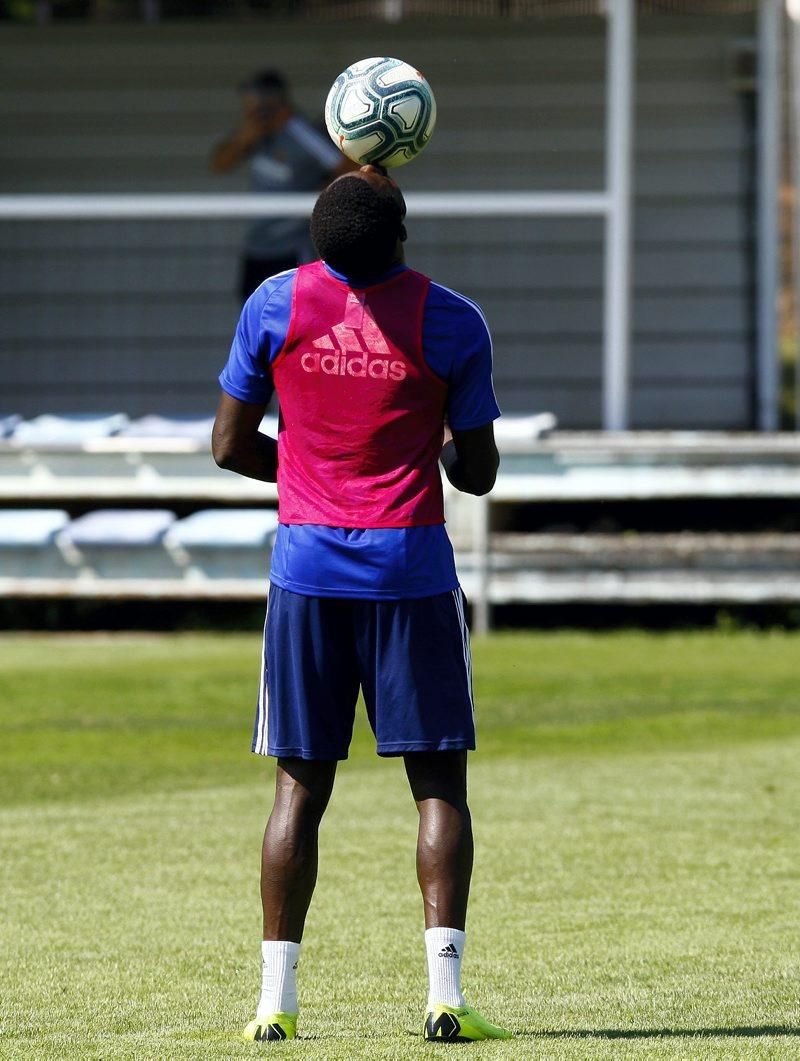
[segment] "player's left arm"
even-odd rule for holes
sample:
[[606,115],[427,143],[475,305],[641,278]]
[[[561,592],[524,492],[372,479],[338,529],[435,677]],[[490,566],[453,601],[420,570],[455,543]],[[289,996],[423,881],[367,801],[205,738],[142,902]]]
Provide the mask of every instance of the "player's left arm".
[[212,434],[212,451],[214,459],[219,467],[260,481],[273,482],[277,481],[277,440],[259,431],[266,407],[266,403],[251,403],[242,401],[223,391],[220,398]]
[[460,491],[479,496],[489,493],[494,486],[500,461],[499,455],[495,441],[493,422],[467,430],[453,430],[451,439],[445,442],[440,459],[447,478],[454,487]]
[[[501,414],[494,394],[492,378],[492,342],[487,323],[478,305],[450,291],[440,306],[439,339],[440,343],[443,324],[446,340],[441,349],[450,349],[452,360],[446,374],[448,385],[447,420],[451,437],[446,438],[440,459],[447,478],[457,490],[479,496],[487,494],[494,487],[500,460],[494,436],[493,421]],[[430,340],[435,341],[435,331],[429,330]],[[446,367],[440,360],[440,370]]]

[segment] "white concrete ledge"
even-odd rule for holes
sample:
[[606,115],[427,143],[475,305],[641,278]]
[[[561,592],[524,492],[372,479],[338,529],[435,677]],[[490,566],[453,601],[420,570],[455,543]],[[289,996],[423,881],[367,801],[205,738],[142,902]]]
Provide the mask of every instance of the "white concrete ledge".
[[[583,576],[517,572],[513,574],[498,573],[493,576],[488,590],[491,604],[523,603],[534,604],[578,603],[629,604],[791,604],[800,602],[800,577],[782,574],[747,577],[730,575],[710,576],[694,572],[620,573],[588,573]],[[138,600],[263,600],[267,591],[267,577],[255,579],[109,579],[82,576],[70,579],[0,578],[0,595],[9,598]],[[461,582],[469,599],[476,595],[476,577],[464,571]]]

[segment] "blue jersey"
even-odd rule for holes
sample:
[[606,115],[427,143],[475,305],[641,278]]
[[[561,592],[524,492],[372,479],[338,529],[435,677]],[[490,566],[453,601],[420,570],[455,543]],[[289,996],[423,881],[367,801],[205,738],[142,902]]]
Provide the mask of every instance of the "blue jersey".
[[[381,600],[427,597],[451,591],[458,586],[452,549],[443,525],[368,529],[281,524],[272,556],[271,581],[280,587],[303,595]],[[467,430],[483,426],[500,416],[492,385],[492,346],[486,321],[476,303],[443,286],[431,282],[425,304],[423,320],[423,356],[430,370],[447,384],[446,416],[452,429]],[[267,403],[274,392],[271,365],[286,344],[297,270],[289,270],[265,281],[248,300],[242,312],[227,365],[219,377],[225,392],[244,402]],[[333,275],[356,288],[370,287],[331,271]],[[380,283],[406,267],[399,265],[371,283]]]

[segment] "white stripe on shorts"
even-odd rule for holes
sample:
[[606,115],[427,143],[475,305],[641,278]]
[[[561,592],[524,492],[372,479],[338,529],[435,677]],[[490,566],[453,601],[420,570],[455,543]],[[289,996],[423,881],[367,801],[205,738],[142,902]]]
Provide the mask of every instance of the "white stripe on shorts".
[[466,621],[463,604],[462,590],[458,588],[451,591],[455,605],[461,631],[463,651],[469,696],[473,719],[475,715],[472,681],[472,670],[469,631]]
[[267,755],[268,731],[268,694],[266,656],[266,647],[267,627],[269,608],[269,596],[268,594],[262,646],[262,654],[257,711],[256,737],[253,750],[257,753],[263,755]]

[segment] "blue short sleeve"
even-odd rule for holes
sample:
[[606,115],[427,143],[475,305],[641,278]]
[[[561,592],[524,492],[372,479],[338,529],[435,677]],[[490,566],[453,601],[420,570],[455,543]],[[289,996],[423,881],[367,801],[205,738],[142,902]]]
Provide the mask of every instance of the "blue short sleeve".
[[468,430],[486,425],[501,416],[494,392],[492,377],[492,341],[486,321],[479,307],[469,299],[440,285],[431,282],[423,323],[423,348],[426,364],[448,384],[447,415],[450,429]]
[[266,280],[250,297],[243,308],[236,330],[227,363],[219,377],[219,383],[226,393],[244,402],[259,404],[268,402],[274,391],[270,365],[284,345],[290,320],[292,295],[296,270],[292,269]]

